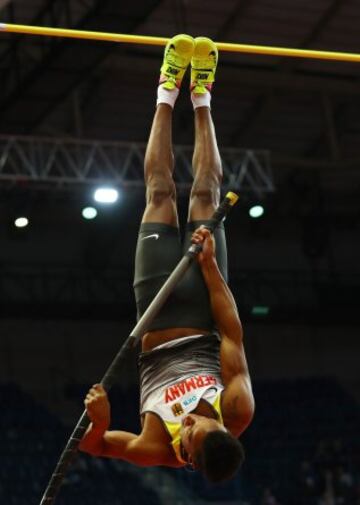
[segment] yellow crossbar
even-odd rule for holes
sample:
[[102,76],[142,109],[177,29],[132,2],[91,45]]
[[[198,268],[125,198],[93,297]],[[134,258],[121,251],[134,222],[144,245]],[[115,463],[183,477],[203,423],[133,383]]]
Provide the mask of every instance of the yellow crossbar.
[[[0,23],[0,32],[57,37],[61,37],[124,43],[135,44],[165,46],[169,38],[160,37],[111,33],[55,28],[13,24]],[[252,54],[287,57],[329,60],[356,62],[360,62],[360,54],[330,51],[324,51],[267,46],[263,46],[231,43],[215,42],[220,51],[236,52]]]

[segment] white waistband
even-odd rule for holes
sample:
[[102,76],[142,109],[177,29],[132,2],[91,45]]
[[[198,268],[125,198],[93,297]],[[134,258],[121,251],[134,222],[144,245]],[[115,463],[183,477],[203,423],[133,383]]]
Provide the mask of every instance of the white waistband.
[[182,337],[180,337],[176,339],[168,341],[153,348],[152,350],[156,350],[164,348],[174,347],[175,346],[183,343],[203,336],[202,334],[197,334],[199,335],[194,335]]

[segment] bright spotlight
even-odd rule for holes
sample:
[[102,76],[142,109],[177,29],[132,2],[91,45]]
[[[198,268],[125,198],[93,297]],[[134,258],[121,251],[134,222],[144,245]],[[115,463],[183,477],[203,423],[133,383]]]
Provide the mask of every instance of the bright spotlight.
[[256,205],[252,207],[251,207],[249,211],[249,215],[253,218],[257,218],[263,215],[264,211],[264,208],[260,205]]
[[94,198],[97,202],[104,203],[115,203],[117,200],[119,195],[117,190],[113,188],[109,187],[101,187],[103,188],[98,188],[94,193]]
[[89,220],[94,219],[97,215],[97,210],[93,207],[86,207],[82,210],[82,214],[83,218]]
[[19,218],[15,219],[14,223],[17,228],[22,228],[26,227],[29,223],[29,222],[28,218],[24,217],[17,217]]

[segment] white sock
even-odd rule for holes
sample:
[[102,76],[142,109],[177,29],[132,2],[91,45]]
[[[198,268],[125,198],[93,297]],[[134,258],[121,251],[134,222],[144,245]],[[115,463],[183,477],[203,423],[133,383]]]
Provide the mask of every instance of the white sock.
[[197,108],[202,107],[206,107],[211,108],[210,104],[211,100],[211,93],[207,91],[207,92],[203,94],[199,94],[191,93],[191,99],[193,106],[194,110]]
[[162,85],[158,85],[157,96],[157,101],[156,105],[158,105],[161,103],[165,103],[169,105],[170,105],[173,109],[177,98],[179,94],[179,89],[177,88],[170,90],[163,88]]

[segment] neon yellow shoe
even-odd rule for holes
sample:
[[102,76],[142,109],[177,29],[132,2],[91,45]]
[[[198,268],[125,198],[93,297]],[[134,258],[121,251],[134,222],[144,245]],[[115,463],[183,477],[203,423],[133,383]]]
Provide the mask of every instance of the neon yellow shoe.
[[211,39],[204,37],[197,37],[195,40],[195,44],[193,56],[191,60],[191,81],[190,90],[197,94],[203,94],[211,90],[213,82],[215,81],[215,75],[218,59],[218,51],[216,45]]
[[160,77],[159,84],[161,84],[163,88],[170,90],[174,89],[175,87],[180,88],[183,77],[192,57],[194,48],[194,40],[191,36],[183,34],[175,36],[168,41],[165,49],[163,63],[160,70]]

